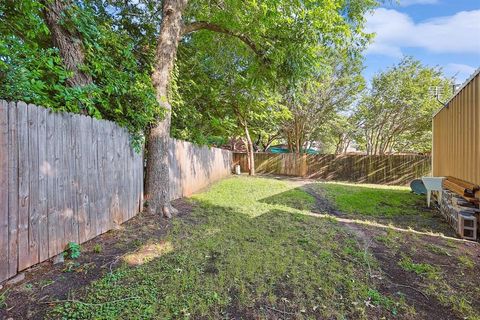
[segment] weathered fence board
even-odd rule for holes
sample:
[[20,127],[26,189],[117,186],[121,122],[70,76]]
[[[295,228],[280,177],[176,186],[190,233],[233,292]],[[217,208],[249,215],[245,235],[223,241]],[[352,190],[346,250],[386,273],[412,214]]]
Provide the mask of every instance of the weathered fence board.
[[28,136],[27,105],[19,102],[17,112],[18,117],[17,122],[18,130],[19,156],[19,168],[18,172],[19,178],[19,190],[18,188],[19,206],[18,212],[19,216],[18,227],[19,230],[18,235],[19,249],[18,268],[21,270],[29,266],[28,221],[29,188],[29,175],[30,171],[28,169],[29,156],[28,143]]
[[[18,265],[18,247],[17,243],[18,235],[18,151],[17,126],[8,126],[8,150],[3,149],[5,155],[8,151],[8,264],[8,278],[16,274]],[[2,100],[3,108],[7,108],[8,112],[8,123],[17,123],[17,113],[13,103],[8,104]]]
[[[8,185],[9,176],[8,163],[9,156],[8,149],[8,113],[7,104],[0,100],[0,176],[0,261],[8,261],[9,257],[8,220],[8,188],[2,187]],[[8,264],[0,264],[0,279],[8,277],[9,271]],[[4,149],[8,152],[3,152]]]
[[[349,181],[363,183],[373,183],[399,185],[407,184],[413,179],[429,174],[431,170],[430,156],[414,155],[389,155],[377,156],[355,155],[311,155],[255,153],[255,165],[257,173],[277,174],[281,175],[300,176],[315,179]],[[234,163],[239,164],[244,172],[248,170],[246,153],[234,153]]]

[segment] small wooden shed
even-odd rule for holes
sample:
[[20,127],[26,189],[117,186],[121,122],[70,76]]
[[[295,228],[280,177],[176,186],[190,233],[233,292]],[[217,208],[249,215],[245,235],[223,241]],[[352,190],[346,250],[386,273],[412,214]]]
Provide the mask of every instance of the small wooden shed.
[[480,78],[480,67],[456,92],[450,100],[440,109],[433,115],[432,171],[434,176],[450,176],[476,185],[480,185]]

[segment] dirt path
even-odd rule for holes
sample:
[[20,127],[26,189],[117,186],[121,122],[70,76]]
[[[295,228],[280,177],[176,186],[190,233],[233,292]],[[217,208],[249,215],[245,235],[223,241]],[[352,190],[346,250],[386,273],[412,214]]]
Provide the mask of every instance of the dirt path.
[[[379,227],[367,222],[353,220],[346,218],[347,215],[336,209],[334,204],[329,201],[319,188],[313,188],[312,181],[293,179],[292,184],[300,188],[315,198],[315,207],[312,213],[325,214],[335,217],[337,221],[347,228],[367,254],[371,254],[378,263],[378,268],[371,270],[370,277],[382,294],[393,297],[400,297],[414,310],[411,315],[407,315],[401,318],[412,319],[463,319],[435,298],[425,292],[426,286],[417,275],[401,268],[398,261],[402,259],[403,252],[407,252],[411,249],[407,240],[395,251],[378,240],[382,236],[390,230],[409,232],[416,237],[416,232],[388,226]],[[428,242],[439,244],[443,239],[429,239],[423,239],[424,244]],[[453,265],[447,272],[458,272],[458,268]],[[417,233],[427,238],[422,231]],[[445,261],[434,261],[438,263],[445,263]],[[422,252],[417,252],[417,255],[422,255]]]

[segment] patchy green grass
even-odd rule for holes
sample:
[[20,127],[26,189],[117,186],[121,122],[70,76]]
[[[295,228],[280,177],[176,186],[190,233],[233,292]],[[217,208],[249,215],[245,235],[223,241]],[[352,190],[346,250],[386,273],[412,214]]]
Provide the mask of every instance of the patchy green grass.
[[0,308],[2,308],[6,307],[6,299],[8,291],[8,289],[6,290],[0,294]]
[[327,196],[334,201],[340,211],[351,214],[359,214],[367,216],[378,217],[378,216],[389,217],[401,215],[414,215],[418,214],[418,210],[416,206],[421,197],[415,195],[410,193],[408,188],[399,186],[389,186],[362,184],[335,183],[322,183],[318,185],[327,192]]
[[377,235],[374,239],[379,242],[384,244],[385,246],[389,248],[391,252],[397,252],[400,248],[402,244],[405,240],[401,233],[391,229],[386,229],[385,234]]
[[460,263],[464,268],[469,269],[474,269],[475,265],[475,263],[471,257],[464,255],[462,255],[458,257],[458,259]]
[[438,275],[439,271],[436,267],[430,264],[426,263],[414,263],[410,257],[404,256],[399,262],[399,264],[404,270],[416,273],[418,275],[424,276],[430,279],[438,279]]
[[427,244],[425,248],[429,251],[435,254],[440,255],[447,256],[449,257],[453,255],[447,250],[447,249],[437,245],[433,244]]
[[[478,306],[475,301],[480,295],[472,290],[475,285],[466,278],[466,274],[453,268],[444,271],[444,266],[437,266],[430,263],[422,262],[415,263],[410,256],[404,255],[398,263],[404,270],[414,273],[419,276],[427,294],[432,297],[434,297],[443,305],[454,311],[465,319],[480,319],[480,315],[478,312]],[[466,260],[464,255],[457,258],[464,264],[468,264],[467,268],[473,268],[474,264],[471,259]]]
[[453,235],[451,228],[441,219],[440,215],[433,210],[426,208],[425,197],[411,193],[409,187],[346,183],[330,182],[318,183],[314,186],[321,190],[335,205],[338,210],[344,213],[351,218],[375,221],[384,224],[391,224],[397,227],[406,228],[411,228],[416,230],[448,234]]
[[382,296],[368,275],[370,267],[374,266],[372,259],[347,232],[345,228],[331,219],[308,216],[308,211],[314,204],[314,198],[283,181],[238,177],[219,182],[208,191],[194,197],[195,210],[186,218],[175,218],[167,237],[136,251],[136,256],[126,259],[123,265],[94,283],[83,292],[73,292],[70,301],[59,302],[49,316],[73,319],[123,319],[217,318],[277,318],[366,319],[379,316],[388,317],[402,309],[402,305],[394,297]]

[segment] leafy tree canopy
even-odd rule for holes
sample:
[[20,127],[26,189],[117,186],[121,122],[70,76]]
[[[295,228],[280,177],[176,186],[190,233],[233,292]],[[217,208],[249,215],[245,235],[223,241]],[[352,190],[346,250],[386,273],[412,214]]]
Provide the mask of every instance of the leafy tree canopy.
[[[330,62],[337,56],[357,58],[372,36],[363,31],[366,12],[377,5],[377,0],[297,0],[249,0],[243,1],[231,0],[215,1],[190,1],[183,16],[185,26],[170,92],[174,107],[173,136],[206,143],[240,133],[238,114],[247,119],[253,134],[266,134],[279,129],[279,123],[289,117],[282,94],[284,88],[297,87],[320,75],[334,72]],[[65,83],[71,74],[65,68],[44,19],[45,1],[33,0],[8,0],[0,2],[0,85],[1,99],[22,100],[62,111],[79,112],[86,110],[93,116],[112,120],[128,128],[133,133],[139,134],[162,113],[155,96],[150,77],[152,70],[157,37],[162,19],[162,1],[146,0],[129,1],[117,0],[74,0],[60,20],[65,29],[79,32],[85,49],[85,62],[81,69],[93,77],[93,83],[84,87],[70,87]]]
[[357,125],[360,129],[359,141],[363,143],[363,148],[370,154],[381,154],[394,151],[404,152],[417,151],[429,151],[431,147],[431,118],[434,111],[441,106],[436,99],[434,93],[436,87],[445,99],[451,95],[451,80],[445,78],[440,68],[424,66],[419,61],[411,57],[405,57],[400,63],[375,76],[370,89],[363,98],[356,113]]
[[86,62],[81,68],[93,77],[94,82],[84,87],[68,87],[65,80],[71,75],[64,67],[57,48],[53,46],[50,32],[43,18],[45,8],[41,2],[32,0],[7,1],[0,2],[0,90],[2,99],[13,100],[21,100],[61,111],[67,111],[76,113],[87,110],[90,115],[115,121],[135,134],[141,134],[142,130],[161,112],[157,104],[150,78],[150,67],[139,64],[139,56],[135,50],[135,43],[126,31],[116,29],[112,20],[104,19],[89,2],[79,1],[73,3],[61,18],[62,25],[68,30],[74,29],[81,34],[85,50]]

